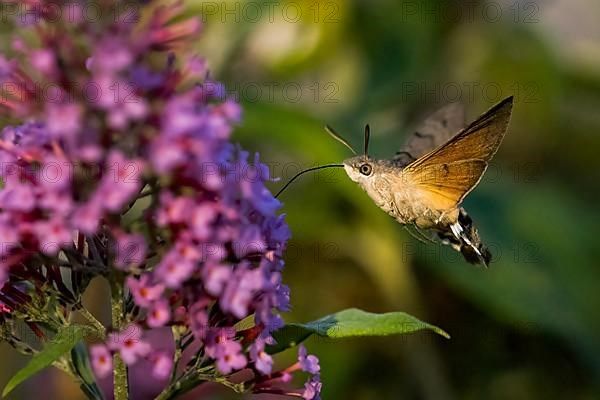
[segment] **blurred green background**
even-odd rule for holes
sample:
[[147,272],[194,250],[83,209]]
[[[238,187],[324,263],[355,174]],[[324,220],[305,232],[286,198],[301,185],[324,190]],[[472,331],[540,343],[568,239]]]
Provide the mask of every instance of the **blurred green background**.
[[[349,152],[325,134],[321,126],[329,123],[360,148],[363,124],[372,124],[371,154],[389,158],[423,117],[445,103],[463,101],[470,121],[509,94],[516,96],[513,118],[506,138],[479,187],[465,200],[465,205],[495,256],[490,270],[475,268],[449,249],[419,243],[383,212],[339,170],[328,170],[302,179],[281,196],[292,233],[284,278],[291,287],[293,310],[285,317],[289,321],[308,321],[352,306],[375,312],[404,310],[451,333],[451,341],[426,332],[397,337],[333,341],[310,338],[307,347],[321,358],[324,399],[600,399],[600,272],[598,259],[600,114],[600,3],[595,0],[516,1],[401,0],[296,0],[292,1],[188,1],[189,13],[204,15],[205,32],[197,50],[208,58],[212,72],[244,104],[245,120],[233,136],[248,150],[258,151],[274,175],[286,180],[302,168],[344,160]],[[22,363],[7,346],[2,346],[0,387]],[[77,398],[75,388],[54,380],[58,398]],[[225,391],[216,391],[211,399],[235,398]],[[32,386],[21,390],[24,399],[36,392]],[[284,182],[274,182],[270,188],[277,191]]]

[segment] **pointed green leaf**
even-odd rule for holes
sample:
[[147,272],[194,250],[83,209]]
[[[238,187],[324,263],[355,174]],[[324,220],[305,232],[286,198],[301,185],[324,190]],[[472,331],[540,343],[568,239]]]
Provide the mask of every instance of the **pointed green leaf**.
[[81,379],[81,383],[80,387],[85,394],[91,399],[96,399],[103,400],[104,398],[103,394],[96,382],[92,369],[89,358],[87,346],[83,340],[81,340],[71,349],[71,359],[77,376]]
[[433,325],[424,322],[408,314],[401,312],[393,312],[381,314],[370,313],[359,309],[348,309],[305,324],[288,324],[272,334],[278,343],[268,348],[269,353],[274,354],[299,344],[313,334],[320,336],[334,339],[363,336],[382,336],[412,333],[421,330],[430,330],[447,338],[451,337],[445,331]]
[[68,354],[74,346],[88,334],[92,332],[91,328],[81,325],[72,325],[64,328],[58,332],[50,342],[48,342],[40,352],[33,356],[29,363],[12,377],[3,390],[2,395],[4,397],[12,391],[15,387],[35,374],[50,365],[64,355]]
[[234,329],[238,332],[253,328],[255,325],[255,318],[254,314],[251,314],[234,325]]

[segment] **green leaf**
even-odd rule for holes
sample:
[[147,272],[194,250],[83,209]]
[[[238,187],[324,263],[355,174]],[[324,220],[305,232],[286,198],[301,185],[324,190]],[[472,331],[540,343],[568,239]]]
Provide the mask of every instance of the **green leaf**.
[[251,314],[234,325],[234,329],[238,332],[253,328],[256,324],[254,322],[255,318],[254,314]]
[[81,325],[72,325],[64,328],[58,332],[50,342],[48,342],[40,352],[33,356],[29,363],[12,377],[3,390],[2,395],[4,397],[10,393],[15,387],[35,374],[50,365],[64,355],[68,354],[74,346],[88,334],[92,332],[91,328]]
[[427,329],[447,338],[451,338],[445,331],[433,325],[424,322],[408,314],[401,312],[393,312],[381,314],[370,313],[359,309],[348,309],[305,324],[288,324],[272,334],[278,343],[269,347],[267,352],[274,354],[299,344],[313,334],[320,336],[334,339],[363,336],[381,336],[405,334]]
[[94,375],[90,363],[87,347],[84,341],[80,340],[71,350],[71,359],[77,376],[81,379],[81,383],[80,387],[85,394],[91,399],[97,399],[101,400],[104,399],[103,393],[98,386]]

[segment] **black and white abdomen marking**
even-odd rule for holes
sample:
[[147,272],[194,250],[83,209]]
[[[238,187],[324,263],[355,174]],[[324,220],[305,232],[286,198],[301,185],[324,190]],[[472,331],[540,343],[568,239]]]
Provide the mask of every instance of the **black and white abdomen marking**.
[[474,228],[472,220],[463,208],[460,208],[457,222],[454,223],[449,226],[451,234],[443,232],[438,232],[438,236],[446,243],[450,245],[463,254],[465,260],[473,264],[479,264],[487,267],[491,260],[491,252],[483,244],[476,229]]

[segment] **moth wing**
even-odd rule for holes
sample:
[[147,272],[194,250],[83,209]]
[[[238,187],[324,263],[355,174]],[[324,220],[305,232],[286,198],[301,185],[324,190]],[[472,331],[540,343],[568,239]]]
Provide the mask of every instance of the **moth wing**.
[[406,165],[432,150],[445,143],[465,126],[465,113],[464,106],[460,103],[451,103],[440,109],[425,119],[417,128],[413,134],[408,137],[403,147],[392,158],[402,166]]
[[451,209],[460,203],[463,199],[478,183],[486,169],[488,162],[496,152],[506,132],[512,111],[513,97],[512,96],[497,104],[443,145],[423,156],[410,164],[402,171],[404,176],[424,199],[430,199],[433,209],[442,210]]
[[420,202],[429,209],[442,211],[454,209],[462,200],[477,184],[480,180],[487,167],[486,161],[476,159],[428,165],[413,171],[403,171],[404,177],[409,186],[414,190]]

